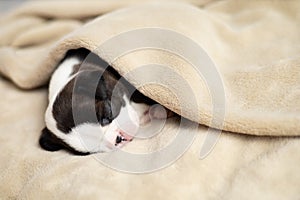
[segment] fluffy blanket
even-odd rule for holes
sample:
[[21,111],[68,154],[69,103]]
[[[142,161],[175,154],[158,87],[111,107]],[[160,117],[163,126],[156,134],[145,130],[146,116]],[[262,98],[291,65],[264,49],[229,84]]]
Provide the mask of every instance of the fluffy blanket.
[[[126,199],[264,199],[297,199],[300,195],[300,178],[297,167],[300,163],[299,144],[300,72],[300,14],[300,3],[296,1],[281,2],[277,1],[225,1],[219,2],[197,1],[176,2],[104,1],[75,1],[71,4],[66,1],[32,1],[0,19],[0,71],[2,75],[12,81],[16,86],[2,78],[0,84],[3,97],[0,101],[1,111],[1,174],[0,195],[4,198],[37,199],[83,198]],[[164,169],[151,174],[135,175],[118,172],[100,164],[104,159],[106,164],[109,158],[102,155],[82,157],[71,156],[64,152],[51,153],[43,151],[38,147],[37,142],[43,124],[43,114],[47,105],[46,88],[25,91],[17,88],[32,89],[45,85],[57,65],[69,49],[87,48],[104,59],[143,93],[186,118],[205,126],[184,125],[174,119],[168,120],[160,134],[146,140],[136,140],[127,147],[126,151],[144,154],[162,149],[172,141],[177,145],[181,145],[173,135],[180,129],[185,130],[186,138],[197,136],[194,142],[184,155]],[[168,156],[161,153],[159,157],[153,156],[144,162],[138,162],[141,170],[154,163],[162,163],[161,159],[168,160]],[[217,136],[212,137],[213,143],[206,138],[206,131],[211,130],[207,126],[224,130],[216,145]],[[209,155],[203,160],[199,160],[200,148],[208,144],[214,147]]]

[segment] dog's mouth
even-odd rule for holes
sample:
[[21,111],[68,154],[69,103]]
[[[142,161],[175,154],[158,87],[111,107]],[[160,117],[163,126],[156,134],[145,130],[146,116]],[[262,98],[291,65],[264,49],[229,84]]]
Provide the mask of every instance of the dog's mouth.
[[104,143],[111,151],[114,150],[121,148],[125,145],[133,140],[134,136],[131,135],[120,129],[114,129],[116,130],[106,132],[104,136]]
[[122,146],[129,142],[131,142],[133,140],[133,136],[130,135],[125,133],[124,131],[120,130],[119,131],[119,135],[117,135],[117,137],[115,141],[115,146],[122,145]]

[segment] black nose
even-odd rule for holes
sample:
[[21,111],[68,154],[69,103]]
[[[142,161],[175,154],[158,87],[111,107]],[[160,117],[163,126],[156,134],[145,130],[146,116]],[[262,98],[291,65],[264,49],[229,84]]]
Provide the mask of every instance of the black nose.
[[116,141],[116,145],[122,142],[122,137],[121,136],[117,136]]

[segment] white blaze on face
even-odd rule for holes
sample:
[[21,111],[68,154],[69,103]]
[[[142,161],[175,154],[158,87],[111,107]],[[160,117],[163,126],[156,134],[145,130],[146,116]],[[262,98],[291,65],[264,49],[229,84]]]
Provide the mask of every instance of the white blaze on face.
[[123,131],[128,134],[134,137],[138,129],[140,122],[139,110],[135,109],[134,108],[126,96],[122,97],[125,101],[125,106],[121,108],[121,110],[119,114],[115,120],[113,122]]
[[[120,112],[118,116],[112,121],[113,122],[106,127],[108,127],[105,133],[103,142],[111,149],[119,148],[123,146],[137,136],[143,138],[144,135],[149,136],[149,132],[150,130],[150,135],[153,134],[151,131],[158,132],[164,124],[164,120],[168,117],[165,109],[162,105],[157,104],[150,106],[146,104],[130,102],[126,96],[123,96],[126,103],[125,107],[122,107]],[[122,142],[117,143],[117,137],[124,139]],[[148,126],[152,119],[156,119],[152,125]]]
[[126,139],[119,144],[117,144],[118,147],[121,147],[133,139],[137,133],[145,112],[149,111],[149,106],[145,104],[137,104],[129,101],[127,97],[125,96],[124,95],[125,105],[125,106],[121,108],[121,110],[118,116],[113,120],[111,124],[109,124],[105,134],[105,139],[110,145],[111,146],[116,146],[116,144],[116,140],[118,136],[124,139]]

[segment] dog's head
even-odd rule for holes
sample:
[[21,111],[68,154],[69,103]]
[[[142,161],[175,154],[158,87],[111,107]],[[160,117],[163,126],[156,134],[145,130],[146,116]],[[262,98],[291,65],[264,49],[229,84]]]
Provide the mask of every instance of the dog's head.
[[[85,64],[81,69],[74,72],[69,76],[66,84],[50,101],[45,116],[46,126],[43,130],[39,142],[41,147],[50,151],[56,151],[62,149],[66,149],[76,154],[87,154],[97,152],[104,152],[113,150],[115,147],[119,147],[132,140],[134,132],[139,123],[139,117],[140,113],[144,113],[149,106],[142,104],[137,109],[133,107],[132,103],[127,95],[128,91],[123,82],[121,84],[119,75],[109,70],[103,70],[96,67],[91,64]],[[124,125],[126,130],[119,128]],[[141,94],[135,95],[140,99]],[[140,111],[138,115],[137,110]]]

